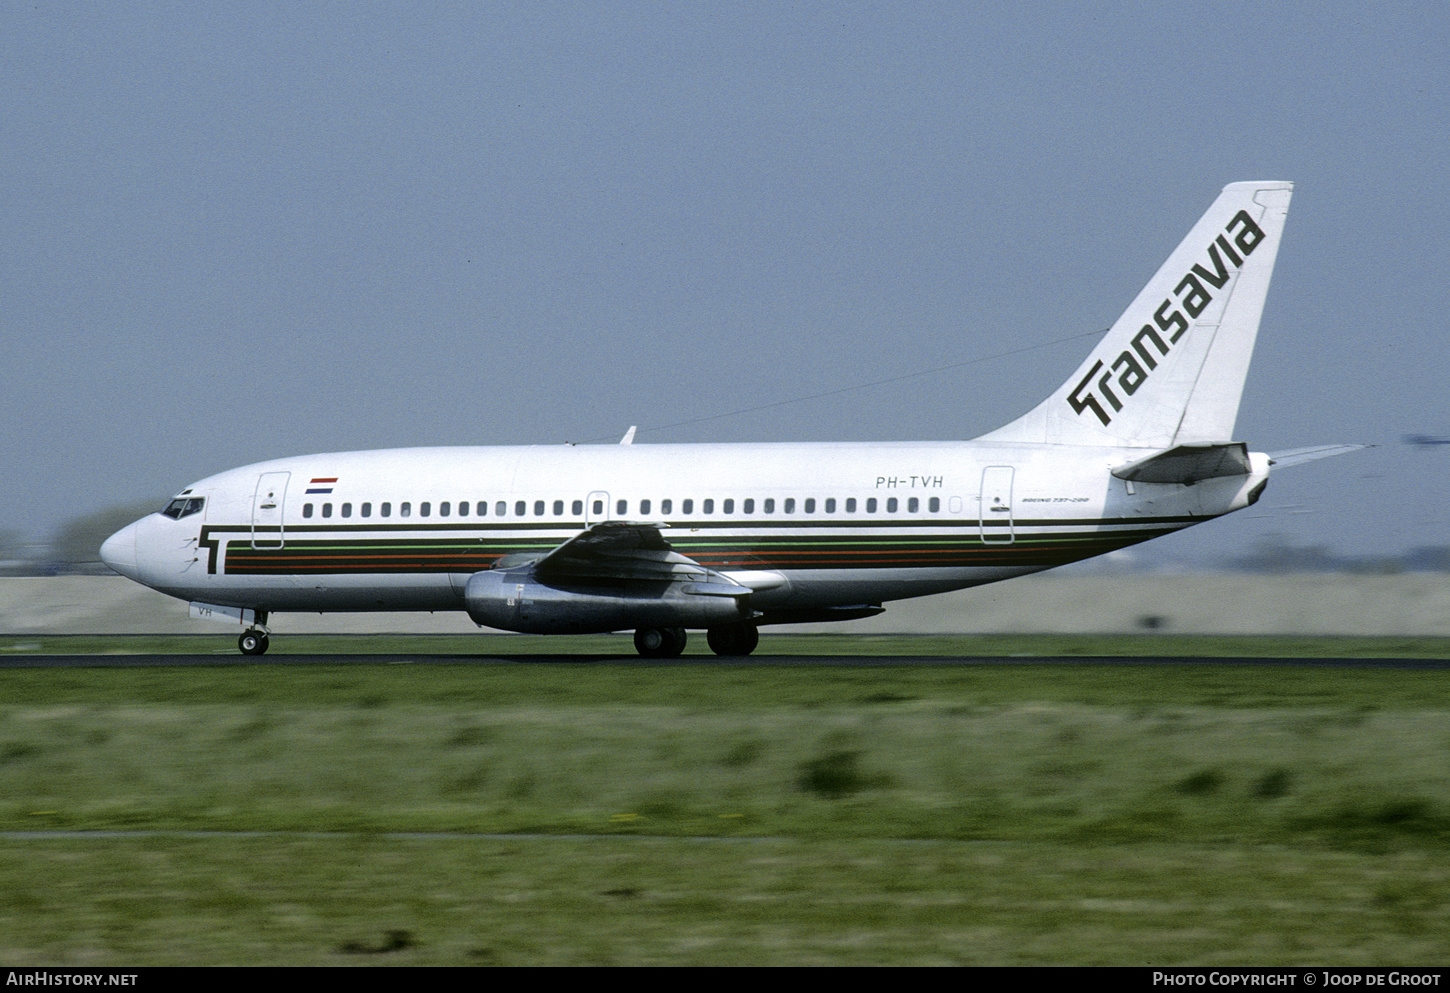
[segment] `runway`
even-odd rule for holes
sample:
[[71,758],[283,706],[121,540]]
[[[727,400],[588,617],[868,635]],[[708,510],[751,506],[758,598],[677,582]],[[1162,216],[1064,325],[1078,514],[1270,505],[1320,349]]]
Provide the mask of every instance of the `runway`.
[[501,666],[607,665],[645,667],[701,666],[799,667],[803,666],[846,667],[1099,666],[1204,666],[1211,665],[1429,670],[1450,669],[1450,659],[1393,658],[1287,657],[1066,656],[929,656],[761,655],[728,659],[710,655],[687,655],[672,659],[644,659],[633,655],[577,654],[518,654],[281,654],[253,657],[230,654],[184,655],[169,654],[107,655],[24,655],[0,659],[0,669],[55,668],[208,667],[354,665],[450,665]]

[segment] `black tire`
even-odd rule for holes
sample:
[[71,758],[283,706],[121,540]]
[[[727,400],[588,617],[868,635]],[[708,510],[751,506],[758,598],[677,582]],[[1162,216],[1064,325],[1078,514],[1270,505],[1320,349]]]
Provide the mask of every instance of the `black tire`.
[[254,630],[249,630],[241,634],[238,640],[238,647],[243,654],[257,656],[264,655],[269,646],[269,640],[266,633]]
[[686,632],[680,628],[641,628],[636,631],[634,638],[635,647],[640,655],[647,658],[674,658],[682,654],[687,642]]
[[755,650],[759,641],[758,628],[752,624],[739,624],[710,628],[707,632],[707,642],[714,653],[721,656],[734,657],[748,656]]

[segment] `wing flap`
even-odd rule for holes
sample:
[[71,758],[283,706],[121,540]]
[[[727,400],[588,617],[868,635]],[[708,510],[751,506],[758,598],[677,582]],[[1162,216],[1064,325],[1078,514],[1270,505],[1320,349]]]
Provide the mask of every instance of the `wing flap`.
[[705,596],[728,597],[737,598],[749,595],[752,591],[747,587],[717,582],[689,582],[680,587],[682,592],[690,595]]

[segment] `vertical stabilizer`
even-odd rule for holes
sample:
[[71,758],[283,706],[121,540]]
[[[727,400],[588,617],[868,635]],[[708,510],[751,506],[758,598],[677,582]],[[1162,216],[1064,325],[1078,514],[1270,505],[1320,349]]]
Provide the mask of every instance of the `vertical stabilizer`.
[[1052,396],[1020,418],[982,438],[997,441],[1162,448],[1178,444],[1230,441],[1292,190],[1291,182],[1231,183],[1221,194],[1075,373]]

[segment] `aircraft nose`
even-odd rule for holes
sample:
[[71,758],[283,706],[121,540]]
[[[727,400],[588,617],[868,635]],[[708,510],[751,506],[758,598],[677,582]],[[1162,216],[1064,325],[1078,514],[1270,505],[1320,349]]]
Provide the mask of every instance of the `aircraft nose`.
[[138,576],[136,545],[138,522],[129,525],[109,537],[100,547],[100,555],[103,562],[113,570],[128,578],[135,580]]

